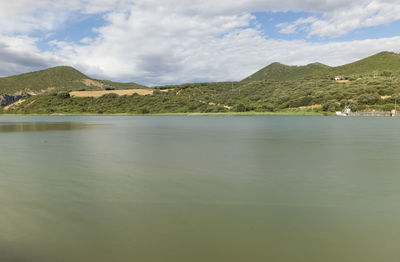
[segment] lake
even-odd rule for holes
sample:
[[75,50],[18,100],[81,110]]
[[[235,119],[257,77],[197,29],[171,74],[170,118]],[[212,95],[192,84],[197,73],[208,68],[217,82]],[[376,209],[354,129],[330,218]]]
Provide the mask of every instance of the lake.
[[0,262],[108,261],[173,262],[304,261],[309,262],[352,261],[400,261],[400,121],[396,118],[276,117],[232,117],[84,116],[21,117],[1,116],[0,122]]

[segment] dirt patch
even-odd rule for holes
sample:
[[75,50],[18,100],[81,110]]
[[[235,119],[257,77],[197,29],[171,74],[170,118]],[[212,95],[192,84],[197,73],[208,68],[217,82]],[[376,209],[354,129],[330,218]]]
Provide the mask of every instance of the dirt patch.
[[340,83],[347,83],[350,81],[348,80],[338,80],[335,82]]
[[82,79],[81,82],[85,85],[89,87],[99,87],[101,88],[105,85],[95,80],[89,79]]
[[45,89],[32,91],[33,90],[28,90],[27,94],[33,96],[40,95],[47,92],[53,91],[53,90],[57,88],[54,87],[49,87]]
[[381,96],[381,99],[385,100],[391,98],[393,96]]
[[18,100],[18,101],[3,108],[4,111],[6,111],[11,108],[15,106],[24,102],[26,100],[24,99],[20,99],[22,100]]
[[106,94],[116,94],[120,96],[127,95],[139,94],[140,95],[153,95],[153,90],[139,89],[129,89],[127,90],[113,90],[93,91],[76,91],[70,92],[70,96],[73,97],[92,97],[97,98],[102,96]]
[[317,104],[309,106],[304,106],[298,107],[301,109],[309,109],[318,108],[322,108],[322,105],[320,104]]
[[206,101],[200,100],[199,101],[200,103],[207,104],[211,106],[221,106],[227,109],[231,110],[233,107],[231,106],[226,105],[218,104],[211,102],[207,103]]

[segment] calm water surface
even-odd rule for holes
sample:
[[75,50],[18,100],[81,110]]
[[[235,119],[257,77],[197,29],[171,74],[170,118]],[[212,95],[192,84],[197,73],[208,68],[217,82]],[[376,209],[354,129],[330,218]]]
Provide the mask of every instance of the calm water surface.
[[400,261],[400,120],[392,118],[277,117],[0,117],[0,262],[108,261],[169,262],[305,261],[309,262],[352,261]]

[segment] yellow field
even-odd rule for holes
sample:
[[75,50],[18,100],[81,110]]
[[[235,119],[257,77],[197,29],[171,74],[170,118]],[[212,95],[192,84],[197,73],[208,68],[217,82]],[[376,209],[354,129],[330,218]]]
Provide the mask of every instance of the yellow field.
[[315,109],[319,108],[322,108],[322,105],[320,104],[314,104],[316,105],[306,106],[302,106],[298,108],[303,109],[310,109],[317,108]]
[[153,95],[153,90],[139,89],[129,89],[127,90],[112,90],[92,91],[76,91],[70,92],[70,96],[73,97],[92,97],[97,98],[102,96],[106,94],[116,94],[120,96],[127,95],[139,94],[140,95]]

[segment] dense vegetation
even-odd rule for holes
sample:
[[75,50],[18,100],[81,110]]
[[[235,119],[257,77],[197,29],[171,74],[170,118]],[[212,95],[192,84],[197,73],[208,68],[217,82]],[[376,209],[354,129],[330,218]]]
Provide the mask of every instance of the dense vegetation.
[[[65,113],[132,113],[136,114],[157,113],[170,113],[199,112],[203,113],[222,112],[278,112],[287,111],[291,112],[300,111],[331,112],[342,110],[345,106],[349,106],[355,111],[377,110],[382,111],[391,111],[394,107],[395,101],[400,92],[400,55],[385,52],[342,67],[328,67],[321,64],[313,64],[302,67],[291,67],[287,70],[275,70],[286,66],[274,63],[268,70],[268,74],[261,73],[255,75],[258,80],[254,81],[245,80],[240,82],[199,83],[156,87],[154,95],[145,95],[119,96],[112,94],[105,95],[99,98],[73,98],[69,97],[70,86],[63,91],[57,90],[40,95],[27,98],[24,102],[8,109],[6,113],[33,113],[42,114]],[[342,75],[347,81],[338,82],[333,79],[338,75]],[[123,83],[116,88],[126,88]],[[160,89],[168,89],[168,92],[161,92]],[[275,75],[271,77],[272,71]]]
[[14,113],[76,113],[80,112],[93,113],[163,113],[168,112],[172,113],[181,112],[244,112],[248,111],[263,112],[269,112],[291,110],[295,109],[309,111],[333,111],[340,110],[348,104],[354,110],[366,110],[373,109],[387,111],[393,109],[395,96],[400,93],[400,78],[381,76],[377,78],[369,78],[341,83],[329,80],[275,81],[256,81],[245,84],[235,83],[209,83],[176,86],[172,89],[167,93],[156,91],[154,95],[141,96],[137,95],[129,96],[105,95],[99,98],[72,98],[66,93],[55,93],[30,97],[23,103],[12,108],[7,112]]

